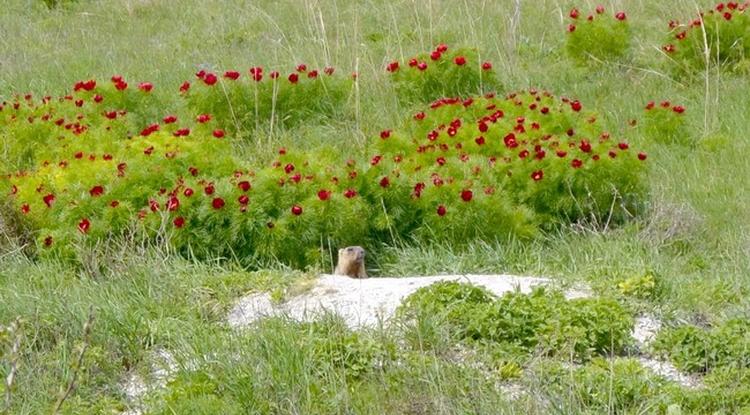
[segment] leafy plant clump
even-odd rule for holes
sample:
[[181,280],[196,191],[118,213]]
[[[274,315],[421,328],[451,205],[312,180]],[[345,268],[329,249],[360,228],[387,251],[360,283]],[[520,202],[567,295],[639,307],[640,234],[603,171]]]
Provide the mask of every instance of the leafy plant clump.
[[282,74],[276,70],[266,73],[264,67],[252,67],[246,75],[232,70],[224,72],[223,76],[202,70],[196,74],[197,81],[193,85],[186,81],[180,88],[181,93],[187,100],[188,106],[193,112],[212,114],[218,123],[233,133],[243,133],[252,131],[262,125],[290,126],[321,119],[339,119],[351,114],[348,109],[354,107],[348,104],[353,92],[356,75],[349,77],[339,75],[332,66],[320,70],[308,68],[306,64],[299,64],[293,72]]
[[747,71],[750,57],[750,14],[747,10],[750,6],[750,2],[720,2],[714,8],[701,13],[691,21],[683,23],[673,20],[669,22],[669,33],[667,41],[662,48],[678,72],[689,73],[705,70],[706,66],[712,66],[717,65],[732,70],[740,70]]
[[584,64],[601,63],[620,60],[628,55],[632,41],[632,36],[626,13],[621,11],[611,15],[606,14],[603,6],[597,6],[594,13],[588,15],[585,19],[581,18],[581,12],[575,8],[569,12],[570,22],[567,28],[567,34],[566,50],[569,56],[578,63]]
[[426,103],[445,97],[466,97],[496,91],[501,87],[497,79],[491,62],[481,60],[477,50],[468,48],[450,49],[444,44],[440,44],[432,52],[420,54],[409,59],[405,62],[393,61],[388,64],[386,69],[389,73],[400,101],[407,103]]
[[211,113],[161,114],[157,100],[153,103],[152,84],[145,82],[134,88],[118,75],[102,86],[91,80],[76,83],[73,93],[59,99],[20,97],[0,107],[0,143],[4,170],[0,179],[4,200],[32,233],[41,253],[73,258],[76,245],[92,245],[111,237],[138,234],[194,256],[236,255],[257,260],[276,259],[299,267],[321,260],[328,246],[377,243],[400,238],[465,243],[480,237],[492,239],[533,237],[540,228],[549,229],[580,220],[622,221],[633,214],[645,196],[641,175],[647,155],[633,151],[625,140],[616,142],[597,125],[596,113],[584,111],[580,102],[533,90],[499,98],[492,95],[476,98],[439,100],[413,116],[399,131],[385,130],[372,141],[370,157],[344,158],[336,148],[320,148],[308,154],[282,147],[270,164],[248,163],[235,157],[225,121]]
[[509,293],[495,300],[486,291],[469,285],[452,282],[442,282],[421,289],[409,296],[399,310],[399,315],[409,319],[437,318],[441,322],[450,326],[451,330],[460,339],[483,343],[494,343],[511,352],[527,353],[538,352],[547,355],[571,356],[581,360],[589,360],[592,356],[620,353],[629,342],[633,321],[629,313],[613,300],[603,299],[583,299],[567,300],[561,293],[537,288],[531,294]]
[[692,325],[685,325],[660,331],[653,346],[657,352],[669,358],[678,368],[690,372],[708,372],[718,368],[726,367],[741,368],[750,368],[750,323],[745,319],[738,318],[729,320],[710,329],[705,329]]
[[645,113],[643,126],[644,130],[644,136],[651,141],[666,144],[690,144],[691,140],[686,123],[685,114],[686,110],[685,106],[674,104],[668,101],[663,101],[658,104],[651,100],[645,107]]
[[580,101],[556,97],[547,92],[531,90],[512,94],[502,98],[493,95],[464,99],[442,99],[431,104],[429,110],[417,112],[401,130],[384,130],[373,146],[368,175],[376,184],[374,192],[383,199],[400,234],[426,235],[440,240],[465,241],[475,237],[498,238],[510,235],[523,238],[533,236],[539,227],[547,229],[582,220],[621,221],[636,212],[646,195],[642,180],[647,154],[631,149],[628,141],[615,139],[598,125],[596,113],[584,110]]

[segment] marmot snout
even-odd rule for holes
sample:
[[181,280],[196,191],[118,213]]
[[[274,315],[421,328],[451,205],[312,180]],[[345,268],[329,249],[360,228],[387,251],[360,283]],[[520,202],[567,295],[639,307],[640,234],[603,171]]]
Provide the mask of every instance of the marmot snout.
[[363,247],[357,246],[350,246],[339,250],[338,255],[338,264],[335,269],[334,274],[337,275],[345,275],[354,278],[367,278],[367,275],[365,267],[365,257],[366,253]]

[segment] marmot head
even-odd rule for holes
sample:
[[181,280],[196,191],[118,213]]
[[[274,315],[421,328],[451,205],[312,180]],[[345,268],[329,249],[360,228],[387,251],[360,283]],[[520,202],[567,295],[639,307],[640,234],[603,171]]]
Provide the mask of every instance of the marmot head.
[[339,259],[345,259],[358,262],[363,262],[365,257],[365,251],[363,247],[357,246],[352,246],[348,247],[339,249]]

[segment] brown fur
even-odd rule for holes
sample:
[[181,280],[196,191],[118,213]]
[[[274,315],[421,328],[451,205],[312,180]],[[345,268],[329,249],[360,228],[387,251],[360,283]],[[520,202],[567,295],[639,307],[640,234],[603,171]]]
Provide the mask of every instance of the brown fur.
[[363,247],[357,246],[350,246],[339,250],[338,263],[333,274],[338,275],[345,275],[354,278],[368,278],[365,267],[365,257],[366,253]]

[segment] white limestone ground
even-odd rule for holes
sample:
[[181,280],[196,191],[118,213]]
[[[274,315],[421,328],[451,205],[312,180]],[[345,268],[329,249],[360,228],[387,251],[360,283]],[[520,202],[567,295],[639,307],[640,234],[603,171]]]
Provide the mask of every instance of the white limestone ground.
[[[533,287],[552,283],[550,279],[504,275],[453,275],[418,277],[353,279],[345,276],[323,275],[316,282],[310,291],[281,304],[274,304],[267,293],[254,294],[240,300],[228,316],[228,323],[233,327],[246,327],[262,317],[284,315],[300,321],[309,320],[327,311],[336,313],[342,317],[351,328],[372,327],[391,318],[403,299],[420,288],[428,286],[440,281],[459,281],[481,286],[498,295],[517,290],[523,293],[529,293]],[[584,290],[572,290],[565,293],[570,298],[574,298],[588,296],[588,292]]]

